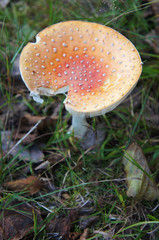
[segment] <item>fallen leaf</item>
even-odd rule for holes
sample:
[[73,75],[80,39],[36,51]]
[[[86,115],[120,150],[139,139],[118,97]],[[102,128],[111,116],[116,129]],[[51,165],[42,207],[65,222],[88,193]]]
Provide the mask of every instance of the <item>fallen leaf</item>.
[[69,200],[71,198],[69,194],[67,193],[62,193],[61,196],[64,200]]
[[30,161],[38,163],[39,162],[43,161],[44,157],[44,155],[43,153],[36,144],[30,147],[25,149],[23,144],[18,144],[20,145],[15,146],[16,142],[14,141],[12,141],[12,133],[9,131],[2,131],[1,134],[1,140],[3,155],[5,155],[10,151],[9,155],[15,157],[13,156],[18,156],[19,159],[22,159],[26,161]]
[[[113,238],[113,235],[111,231],[109,232],[99,231],[97,230],[93,232],[96,234],[100,234],[101,235],[103,240],[113,240],[112,236]],[[116,240],[117,240],[117,239],[116,238]]]
[[[44,158],[44,154],[43,153],[39,148],[37,144],[34,145],[29,148],[29,160],[32,162],[37,163],[42,162]],[[27,158],[26,160],[28,160]]]
[[40,140],[44,142],[49,140],[47,139],[52,136],[54,131],[56,127],[58,116],[43,117],[39,116],[33,116],[29,114],[25,113],[22,118],[21,121],[21,125],[20,130],[23,132],[27,132],[25,131],[26,127],[31,126],[28,128],[30,128],[36,124],[40,119],[41,121],[38,125],[36,129],[36,134],[37,134],[36,138],[39,138],[40,136]]
[[19,134],[16,133],[12,135],[14,136],[13,137],[14,141],[18,141],[24,138],[24,140],[22,140],[22,144],[26,146],[27,145],[28,145],[32,142],[33,143],[38,137],[37,133],[32,133],[30,134],[26,137],[25,138],[26,133],[17,133]]
[[82,235],[78,232],[71,232],[69,236],[69,239],[66,240],[79,240],[79,236]]
[[86,240],[88,236],[89,229],[87,228],[86,228],[83,233],[80,237],[79,240]]
[[96,131],[94,131],[91,127],[89,128],[88,129],[85,135],[81,140],[80,142],[80,146],[85,150],[90,148],[94,146],[95,147],[96,147],[102,144],[105,138],[106,134],[106,125],[103,123],[101,123],[97,125]]
[[10,190],[17,191],[24,191],[28,193],[29,194],[34,194],[38,192],[42,189],[42,184],[39,178],[35,176],[30,176],[28,177],[23,179],[7,182],[3,184],[3,188],[4,187]]
[[[58,117],[58,116],[45,117],[39,116],[34,116],[28,113],[25,113],[22,118],[23,125],[24,124],[31,125],[35,125],[39,120],[43,120],[50,121],[50,123],[55,122],[53,121],[57,121]],[[41,125],[44,125],[44,121],[43,124],[41,121]],[[45,124],[46,126],[46,123]]]
[[91,216],[85,215],[81,218],[80,223],[80,229],[84,229],[83,230],[87,228],[92,226],[93,223],[98,221],[99,220],[99,216]]
[[49,167],[53,167],[60,163],[65,161],[65,156],[64,158],[61,154],[53,153],[52,153],[48,151],[47,161],[44,161],[38,165],[35,169],[36,171],[38,170],[47,169]]
[[[55,234],[60,237],[61,236],[63,240],[72,240],[72,234],[75,235],[77,234],[71,232],[71,230],[75,221],[77,221],[79,217],[79,211],[77,210],[71,210],[68,215],[67,217],[56,218],[50,221],[46,227],[48,232],[54,233]],[[78,239],[76,238],[74,237],[74,239]]]
[[152,181],[151,173],[149,168],[145,157],[141,149],[136,143],[132,143],[127,149],[123,157],[123,161],[125,168],[127,178],[135,178],[133,179],[128,179],[127,182],[128,185],[127,196],[135,198],[139,200],[145,199],[146,200],[154,200],[159,197],[159,191],[156,186],[153,180]]
[[10,1],[11,0],[0,0],[0,8],[5,8],[8,4]]
[[42,220],[40,214],[34,207],[27,203],[23,203],[18,201],[13,201],[12,204],[6,205],[8,204],[4,203],[5,208],[4,209],[1,205],[0,216],[1,216],[0,221],[0,239],[11,240],[17,240],[21,239],[29,233],[34,227],[34,216],[37,220],[37,226],[39,225]]

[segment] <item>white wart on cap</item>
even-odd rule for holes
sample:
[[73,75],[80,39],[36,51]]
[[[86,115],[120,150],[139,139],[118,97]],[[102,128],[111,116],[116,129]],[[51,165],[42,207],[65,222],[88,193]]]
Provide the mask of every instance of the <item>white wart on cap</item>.
[[20,70],[23,79],[35,100],[42,102],[39,95],[53,95],[68,92],[67,96],[64,103],[67,110],[73,115],[85,117],[101,115],[113,109],[122,102],[125,97],[130,93],[137,83],[142,70],[141,58],[138,52],[134,46],[128,39],[118,32],[108,27],[99,24],[79,21],[68,21],[59,23],[46,28],[38,34],[36,43],[28,43],[22,52],[20,59]]

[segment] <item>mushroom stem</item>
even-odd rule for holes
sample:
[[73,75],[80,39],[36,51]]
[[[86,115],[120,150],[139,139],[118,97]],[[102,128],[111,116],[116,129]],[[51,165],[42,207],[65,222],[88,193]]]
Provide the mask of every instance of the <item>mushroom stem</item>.
[[74,136],[80,139],[83,138],[88,129],[89,125],[86,120],[85,115],[81,115],[83,116],[75,114],[73,115],[72,116],[72,129],[74,132]]

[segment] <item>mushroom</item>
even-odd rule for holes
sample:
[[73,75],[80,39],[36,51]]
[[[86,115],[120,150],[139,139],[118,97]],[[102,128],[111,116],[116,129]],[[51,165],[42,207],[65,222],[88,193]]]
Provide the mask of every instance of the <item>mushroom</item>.
[[20,58],[20,70],[22,78],[29,90],[31,95],[35,101],[42,103],[43,101],[39,95],[45,95],[50,96],[68,92],[64,103],[66,108],[72,116],[72,127],[76,137],[81,138],[85,135],[89,125],[86,121],[87,117],[102,115],[112,110],[120,104],[130,93],[136,85],[142,70],[142,64],[140,56],[133,44],[125,37],[114,29],[95,23],[79,21],[66,21],[48,27],[41,31],[36,37],[36,43],[27,43],[22,52]]

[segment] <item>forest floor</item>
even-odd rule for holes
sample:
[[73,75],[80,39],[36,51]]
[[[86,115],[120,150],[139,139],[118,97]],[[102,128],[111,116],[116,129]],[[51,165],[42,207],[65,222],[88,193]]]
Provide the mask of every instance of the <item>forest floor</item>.
[[[159,199],[158,195],[159,173],[159,1],[146,1],[132,0],[128,1],[92,0],[40,0],[36,1],[26,0],[5,1],[0,1],[0,143],[0,240],[39,239],[89,240],[94,239],[98,240],[125,239],[159,240]],[[129,97],[115,109],[105,115],[88,119],[89,123],[94,131],[94,135],[87,138],[88,142],[75,139],[73,135],[68,134],[68,130],[71,124],[71,115],[66,111],[63,103],[65,96],[60,94],[52,97],[44,97],[44,104],[34,102],[21,78],[19,70],[19,56],[24,46],[29,42],[35,42],[35,35],[47,26],[66,20],[78,20],[99,23],[114,28],[125,36],[135,45],[141,56],[143,64],[142,74],[137,85]],[[128,148],[134,160],[134,165],[130,166],[126,174],[125,167],[123,163],[123,157]],[[129,176],[141,177],[133,186],[133,193],[130,185],[135,183],[125,181]],[[102,125],[102,130],[98,131],[100,143],[95,139],[97,130]],[[88,144],[93,137],[94,145]],[[145,189],[143,191],[143,184],[147,184]],[[130,172],[132,166],[133,176]]]

